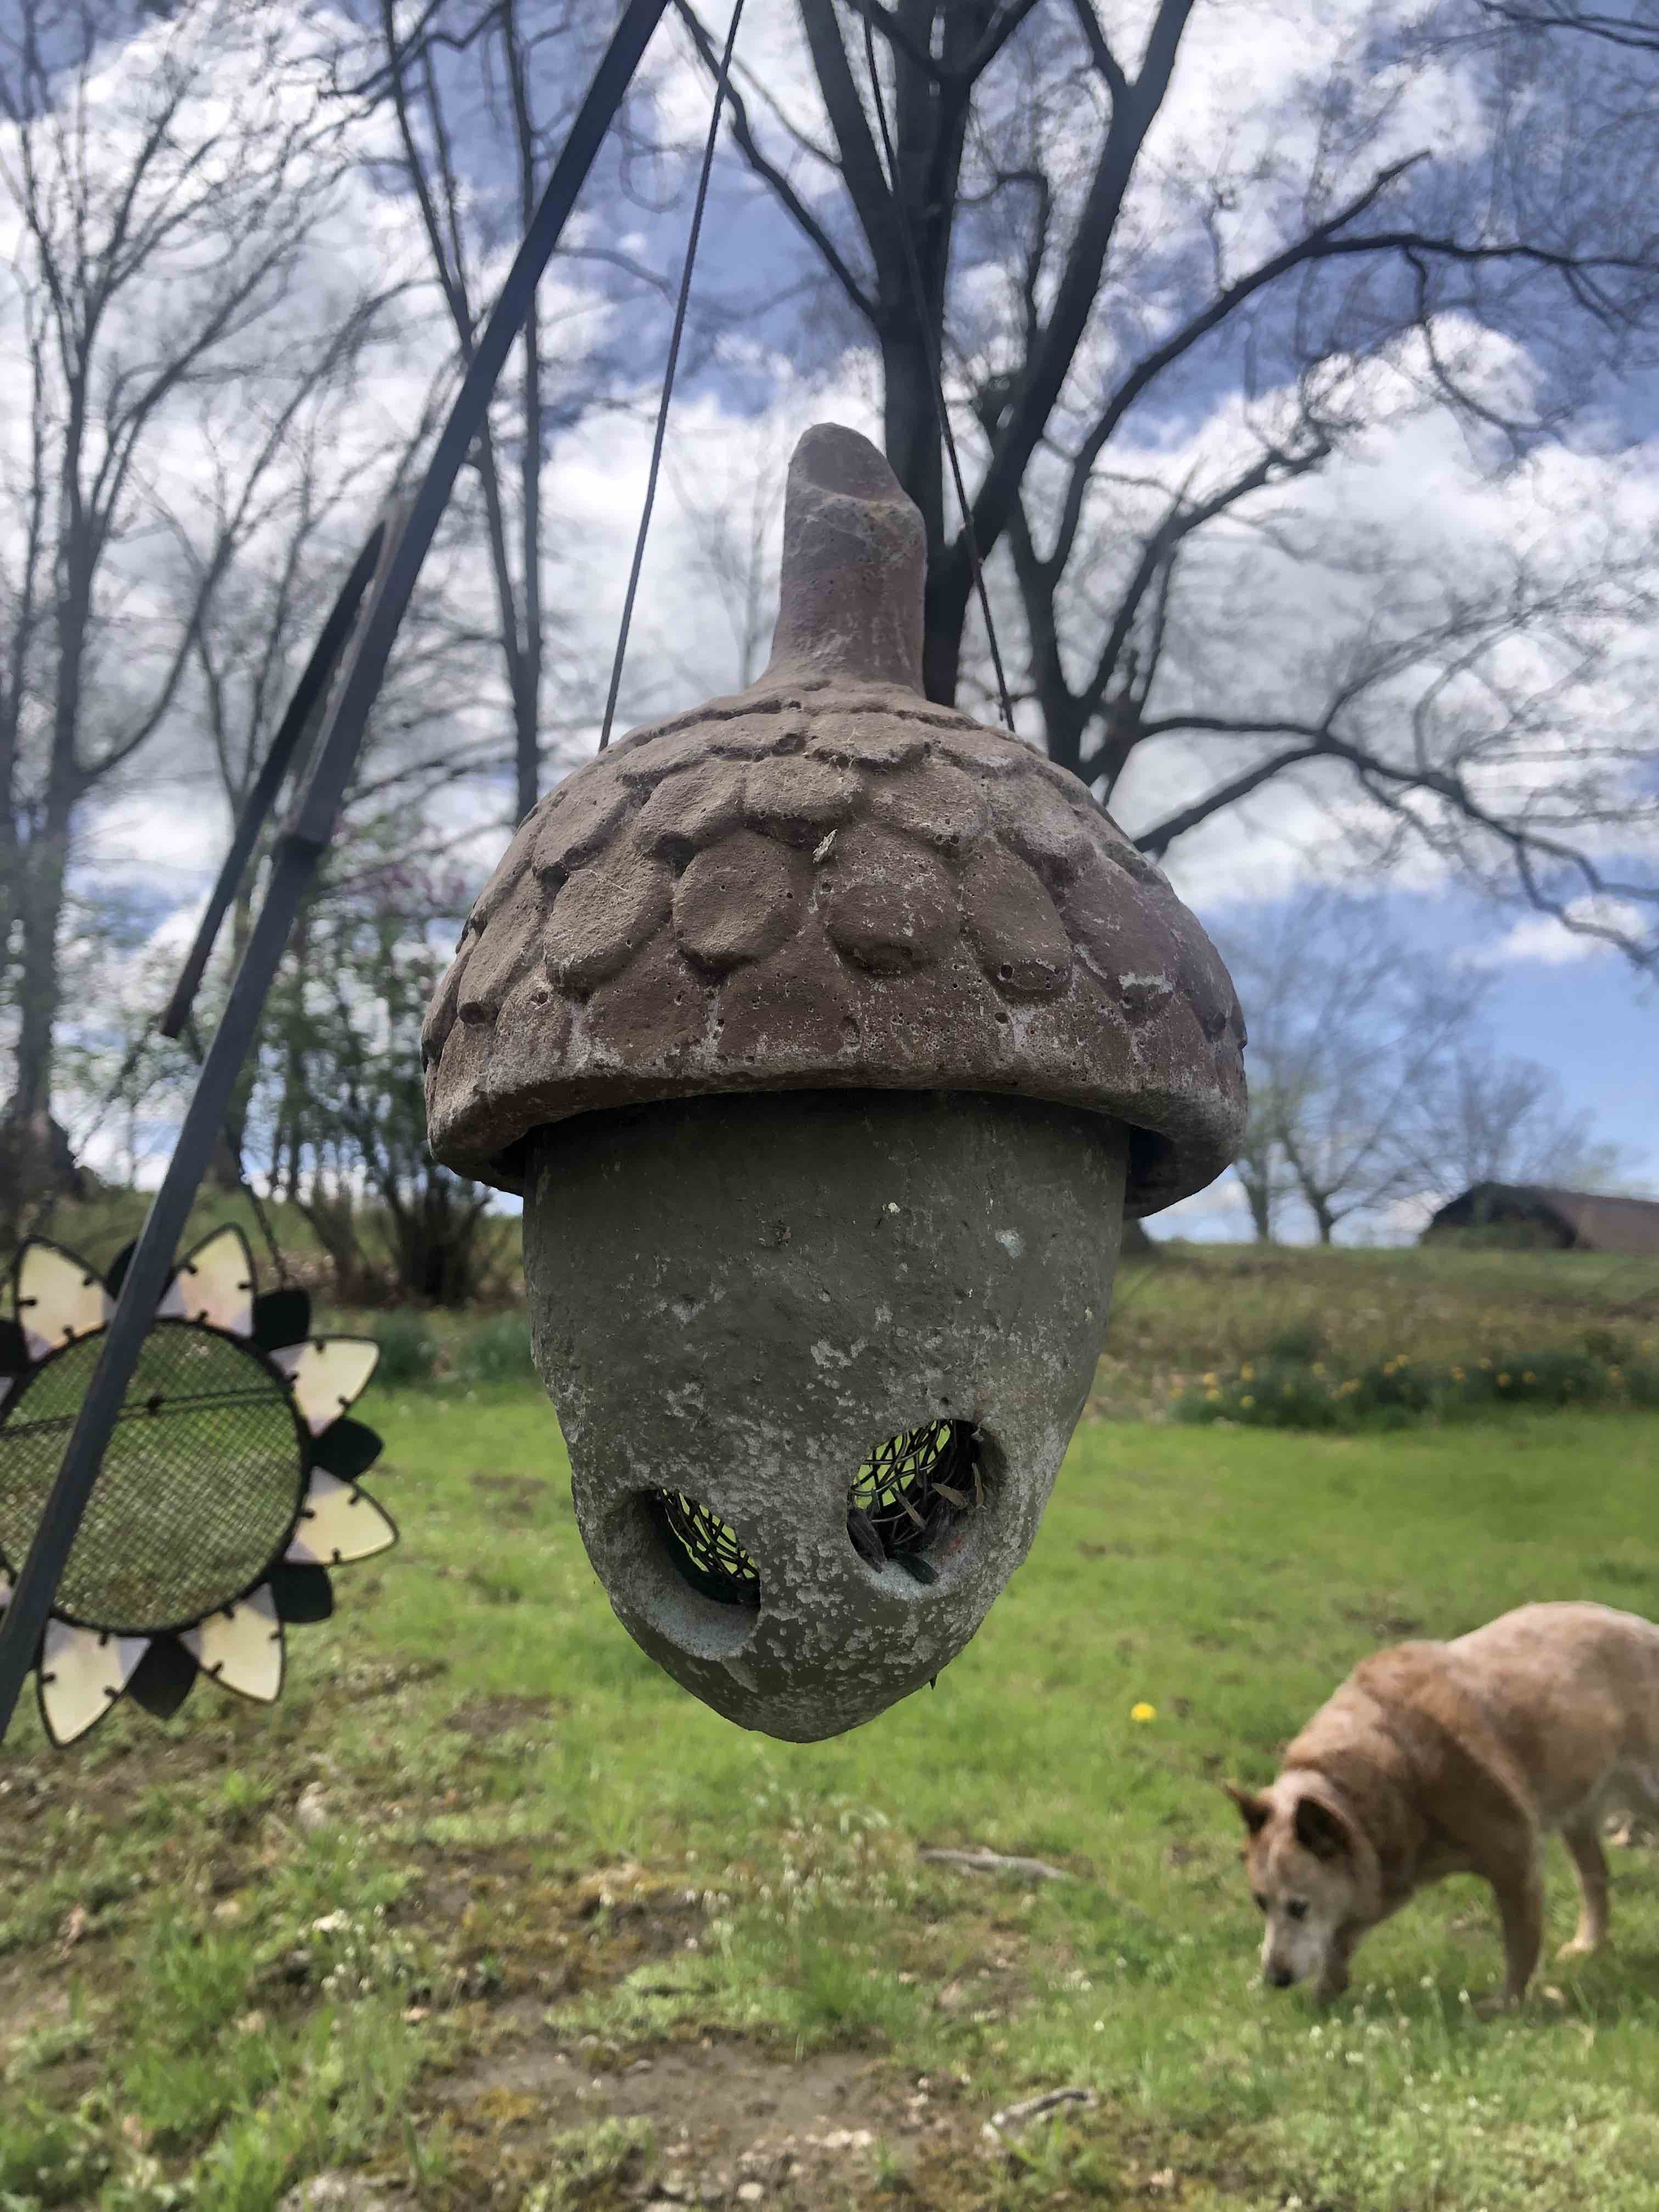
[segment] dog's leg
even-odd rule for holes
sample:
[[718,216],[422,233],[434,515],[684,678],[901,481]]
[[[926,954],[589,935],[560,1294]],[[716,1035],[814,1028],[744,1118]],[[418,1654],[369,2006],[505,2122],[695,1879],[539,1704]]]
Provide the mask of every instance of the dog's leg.
[[1362,1927],[1345,1927],[1338,1931],[1314,1990],[1314,2002],[1322,2007],[1333,2002],[1345,1993],[1349,1985],[1351,1957],[1365,1929]]
[[1541,1947],[1543,1926],[1543,1885],[1538,1839],[1530,1836],[1516,1839],[1514,1848],[1492,1862],[1485,1870],[1498,1898],[1505,1958],[1505,1974],[1498,2002],[1504,2007],[1520,2003],[1537,1963]]
[[1607,1936],[1608,1923],[1608,1871],[1593,1815],[1562,1828],[1562,1838],[1573,1861],[1581,1894],[1581,1911],[1575,1937],[1561,1947],[1560,1957],[1588,1954],[1598,1949]]

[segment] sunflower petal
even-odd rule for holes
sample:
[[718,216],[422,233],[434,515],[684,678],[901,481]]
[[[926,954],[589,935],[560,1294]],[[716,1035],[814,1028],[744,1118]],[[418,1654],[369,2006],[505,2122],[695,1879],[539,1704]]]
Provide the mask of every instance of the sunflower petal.
[[278,1616],[286,1624],[313,1624],[330,1618],[333,1610],[333,1594],[327,1569],[315,1565],[283,1564],[271,1570],[270,1584]]
[[123,1638],[51,1620],[45,1632],[39,1675],[40,1711],[48,1734],[55,1746],[64,1747],[89,1730],[120,1697],[148,1649],[149,1639],[141,1637]]
[[260,1702],[273,1702],[280,1692],[283,1670],[283,1634],[270,1589],[263,1586],[251,1595],[213,1614],[179,1638],[202,1671],[234,1692]]
[[137,1248],[137,1239],[131,1239],[123,1247],[106,1271],[104,1279],[108,1294],[112,1300],[118,1299],[127,1271]]
[[296,1530],[284,1558],[291,1563],[330,1565],[361,1559],[390,1547],[397,1540],[397,1530],[388,1516],[362,1492],[319,1470],[313,1472]]
[[73,1340],[106,1327],[113,1306],[101,1280],[81,1261],[54,1245],[37,1240],[25,1243],[16,1259],[15,1273],[17,1314],[31,1358],[37,1360]]
[[276,1348],[299,1344],[310,1334],[311,1301],[308,1293],[301,1288],[285,1288],[262,1293],[253,1303],[252,1340],[258,1348],[268,1353]]
[[316,1438],[311,1453],[312,1463],[343,1480],[356,1480],[375,1463],[383,1448],[381,1437],[365,1425],[346,1417],[330,1424]]
[[339,1337],[315,1340],[273,1350],[270,1355],[274,1364],[289,1378],[294,1402],[313,1436],[319,1434],[349,1408],[368,1382],[380,1356],[380,1346],[374,1340]]
[[198,1671],[195,1660],[175,1637],[163,1635],[152,1643],[126,1685],[128,1695],[155,1717],[164,1720],[171,1717],[179,1710],[193,1686]]
[[252,1330],[256,1282],[252,1257],[242,1231],[228,1224],[203,1241],[180,1262],[157,1305],[157,1316],[202,1323],[238,1336],[247,1337]]

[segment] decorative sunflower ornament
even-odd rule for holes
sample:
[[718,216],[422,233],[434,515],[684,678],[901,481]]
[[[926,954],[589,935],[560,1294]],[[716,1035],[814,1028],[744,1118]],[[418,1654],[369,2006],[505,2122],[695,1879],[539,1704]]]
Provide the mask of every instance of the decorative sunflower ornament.
[[[321,1621],[333,1610],[328,1569],[381,1552],[397,1540],[393,1522],[356,1485],[380,1453],[380,1438],[346,1414],[371,1378],[380,1349],[371,1339],[311,1336],[309,1296],[294,1288],[260,1294],[246,1238],[232,1226],[211,1235],[179,1261],[159,1303],[35,1658],[40,1709],[49,1738],[60,1747],[83,1735],[125,1693],[161,1718],[178,1711],[200,1672],[252,1700],[273,1702],[283,1686],[285,1624]],[[27,1553],[99,1355],[131,1247],[102,1279],[80,1259],[45,1240],[23,1244],[11,1271],[15,1320],[0,1320],[0,1612]]]

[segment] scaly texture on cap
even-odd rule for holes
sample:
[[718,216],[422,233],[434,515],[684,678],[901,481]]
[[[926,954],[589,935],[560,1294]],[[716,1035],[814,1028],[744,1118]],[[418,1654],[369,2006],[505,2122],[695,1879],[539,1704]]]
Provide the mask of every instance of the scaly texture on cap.
[[1127,1212],[1146,1215],[1203,1188],[1231,1162],[1244,1122],[1243,1022],[1227,971],[1194,916],[1078,780],[1018,740],[924,698],[920,672],[925,550],[920,517],[876,447],[848,429],[817,425],[799,441],[787,481],[780,615],[769,668],[750,690],[636,731],[568,777],[526,819],[473,909],[422,1033],[430,1142],[441,1162],[509,1190],[523,1188],[523,1141],[534,1130],[583,1112],[689,1096],[787,1089],[946,1090],[1023,1096],[1090,1109],[1130,1127]]

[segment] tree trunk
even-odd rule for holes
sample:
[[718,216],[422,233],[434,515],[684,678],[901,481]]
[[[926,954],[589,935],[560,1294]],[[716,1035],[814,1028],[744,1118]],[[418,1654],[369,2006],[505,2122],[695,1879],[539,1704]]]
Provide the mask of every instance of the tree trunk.
[[1257,1241],[1265,1243],[1273,1243],[1273,1216],[1274,1193],[1267,1177],[1251,1173],[1243,1160],[1234,1163],[1239,1183],[1245,1194]]
[[58,1001],[58,942],[69,848],[68,805],[54,805],[41,835],[29,844],[24,875],[21,919],[21,1001],[15,1093],[9,1117],[27,1124],[49,1115],[53,1069],[53,1031]]
[[15,1103],[0,1121],[0,1249],[9,1249],[27,1229],[41,1228],[56,1199],[86,1196],[87,1180],[75,1162],[65,1131],[46,1112],[24,1116],[16,1111]]

